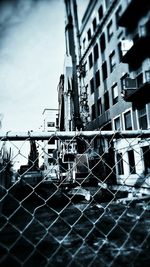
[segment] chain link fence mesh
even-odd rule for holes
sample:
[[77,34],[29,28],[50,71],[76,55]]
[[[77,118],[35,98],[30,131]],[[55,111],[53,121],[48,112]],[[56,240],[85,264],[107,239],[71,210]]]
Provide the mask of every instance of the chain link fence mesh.
[[86,134],[76,133],[64,133],[38,134],[30,133],[26,135],[8,134],[1,136],[0,173],[0,195],[1,199],[0,206],[0,266],[65,266],[69,267],[74,266],[100,267],[111,266],[148,266],[150,259],[149,253],[150,241],[150,152],[150,132],[146,131],[140,132],[129,131],[128,134],[122,132],[118,133],[106,132],[86,132]]

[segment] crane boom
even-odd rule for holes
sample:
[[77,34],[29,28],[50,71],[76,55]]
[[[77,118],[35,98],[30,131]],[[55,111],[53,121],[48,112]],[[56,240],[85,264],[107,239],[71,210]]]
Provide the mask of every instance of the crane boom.
[[[76,1],[67,0],[63,0],[65,1],[66,13],[66,22],[65,31],[66,49],[65,70],[65,75],[64,90],[67,94],[66,99],[68,95],[68,100],[65,100],[66,102],[66,109],[71,113],[67,115],[71,118],[72,123],[71,124],[72,126],[68,129],[71,130],[76,130],[76,129],[80,130],[83,126],[82,121],[80,116],[79,101],[78,79],[77,76],[77,58],[75,50],[74,26],[73,22],[72,9],[76,8]],[[72,79],[70,76],[70,69],[71,67],[72,69]],[[70,68],[68,68],[68,62],[72,62],[69,66]],[[75,17],[77,21],[77,13]],[[68,103],[69,103],[68,109],[67,107]]]

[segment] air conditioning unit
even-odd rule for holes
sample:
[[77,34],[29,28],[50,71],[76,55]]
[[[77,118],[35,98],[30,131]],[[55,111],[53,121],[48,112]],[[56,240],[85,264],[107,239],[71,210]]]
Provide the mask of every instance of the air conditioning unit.
[[128,77],[126,79],[125,77],[124,83],[125,89],[137,89],[137,79],[132,79]]

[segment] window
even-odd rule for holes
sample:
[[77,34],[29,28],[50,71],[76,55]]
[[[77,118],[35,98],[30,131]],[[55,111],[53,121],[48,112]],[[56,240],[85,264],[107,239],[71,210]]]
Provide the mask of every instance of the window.
[[150,82],[150,70],[146,71],[145,72],[145,76],[146,82]]
[[99,56],[98,45],[97,43],[94,48],[94,61],[96,62]]
[[125,130],[132,130],[132,126],[131,115],[131,111],[127,111],[129,112],[124,113],[124,118]]
[[96,87],[97,89],[100,85],[100,74],[99,69],[96,73],[95,77],[96,83]]
[[149,161],[150,157],[150,147],[149,146],[145,146],[143,147],[142,148],[143,157],[144,163],[144,169],[145,175],[149,173],[150,171],[150,159]]
[[138,110],[138,116],[139,128],[142,129],[147,129],[148,125],[147,118],[146,105],[141,106]]
[[89,42],[91,39],[91,29],[89,29],[87,33],[88,39]]
[[123,92],[125,88],[125,81],[128,76],[127,72],[126,74],[124,74],[121,78],[121,91]]
[[103,81],[107,78],[108,74],[107,73],[107,65],[106,60],[102,65],[102,69]]
[[97,100],[97,107],[98,115],[99,117],[102,113],[102,107],[101,98]]
[[111,20],[108,25],[107,28],[108,43],[110,41],[113,35],[113,25],[112,20]]
[[100,38],[100,48],[102,53],[103,53],[106,47],[105,35],[103,32]]
[[86,39],[84,37],[83,42],[83,51],[85,49],[85,45]]
[[48,158],[48,163],[51,164],[53,163],[53,158]]
[[121,130],[121,120],[120,116],[114,119],[114,130],[118,131]]
[[122,10],[122,6],[119,6],[117,10],[115,15],[116,19],[116,27],[118,30],[119,26],[118,23]]
[[103,17],[103,8],[102,4],[99,8],[98,12],[99,18],[100,21]]
[[55,122],[47,122],[47,127],[55,127]]
[[95,17],[92,23],[93,25],[93,31],[95,31],[97,26],[96,18]]
[[92,52],[89,56],[89,67],[90,69],[93,65],[93,61]]
[[121,62],[122,58],[122,51],[121,46],[121,42],[119,42],[118,45],[118,50],[119,62]]
[[124,174],[123,161],[123,157],[122,153],[118,153],[116,154],[117,164],[117,170],[119,175],[120,175]]
[[136,173],[135,166],[134,152],[135,151],[132,150],[128,151],[128,156],[129,164],[129,168],[130,174]]
[[91,115],[91,119],[94,120],[96,118],[95,105],[94,103],[91,107],[91,113],[92,111]]
[[54,150],[55,149],[48,149],[48,154],[52,154]]
[[55,144],[55,140],[56,139],[52,138],[48,141],[48,144]]
[[90,80],[90,83],[91,95],[94,91],[94,79],[93,78]]
[[110,62],[110,72],[113,72],[114,68],[115,70],[116,64],[115,51],[114,51],[110,54],[109,58]]
[[112,88],[112,101],[113,105],[117,103],[118,101],[118,89],[117,82]]
[[58,115],[57,113],[56,122],[56,127],[60,126],[59,125],[59,120]]
[[105,91],[104,98],[104,107],[105,111],[109,109],[109,95],[108,90],[106,93]]

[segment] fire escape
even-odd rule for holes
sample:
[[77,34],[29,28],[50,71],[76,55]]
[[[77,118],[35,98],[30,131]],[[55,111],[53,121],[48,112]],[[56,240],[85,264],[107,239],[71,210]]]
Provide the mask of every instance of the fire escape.
[[[141,17],[143,17],[150,8],[150,1],[144,0],[142,2],[142,4],[140,0],[131,0],[127,7],[121,16],[118,22],[119,26],[125,27],[133,38],[129,40],[129,39],[122,41],[122,62],[128,64],[133,71],[140,68],[142,63],[145,59],[150,57],[150,17],[142,24],[138,23]],[[146,96],[146,103],[150,102],[150,67],[139,74],[134,79],[130,76],[126,77],[123,81],[123,93],[125,101],[130,102],[137,103],[142,101]]]

